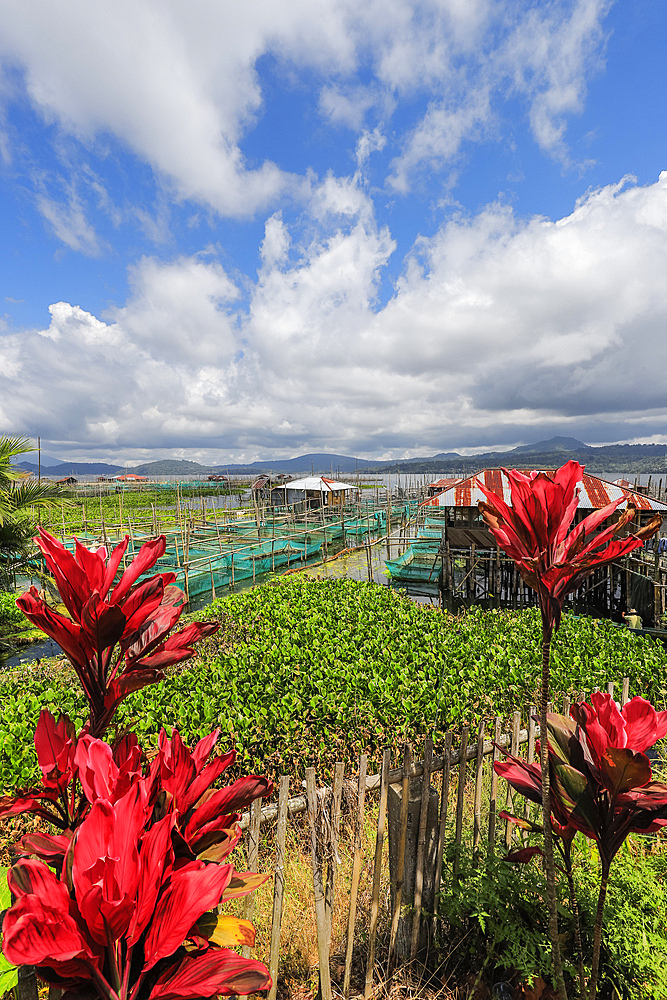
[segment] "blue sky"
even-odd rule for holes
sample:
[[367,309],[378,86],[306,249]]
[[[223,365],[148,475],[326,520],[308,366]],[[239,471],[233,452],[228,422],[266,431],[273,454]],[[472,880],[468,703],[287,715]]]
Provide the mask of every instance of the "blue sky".
[[666,84],[667,8],[651,0],[612,4],[604,0],[438,0],[248,2],[241,6],[203,0],[194,7],[167,0],[67,1],[47,8],[33,0],[0,7],[0,432],[40,436],[47,452],[67,459],[130,462],[181,455],[221,463],[323,450],[377,458],[515,445],[562,433],[591,442],[667,440],[667,414],[662,374],[665,365],[667,217]]

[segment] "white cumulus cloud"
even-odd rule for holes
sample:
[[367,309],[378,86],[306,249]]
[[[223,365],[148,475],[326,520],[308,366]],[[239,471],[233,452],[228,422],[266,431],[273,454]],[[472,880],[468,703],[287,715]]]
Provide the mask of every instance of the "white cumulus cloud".
[[388,229],[378,229],[361,211],[318,240],[305,239],[274,215],[267,220],[262,268],[243,298],[219,261],[209,254],[176,258],[167,264],[147,257],[135,267],[128,301],[112,314],[101,318],[63,301],[51,307],[51,323],[43,329],[0,332],[0,424],[60,446],[141,458],[134,447],[172,452],[189,447],[206,460],[250,460],[260,455],[330,450],[369,455],[409,452],[427,454],[456,447],[516,440],[532,427],[538,436],[568,432],[591,441],[638,438],[667,430],[665,395],[667,296],[662,266],[667,254],[667,171],[653,184],[641,186],[630,180],[589,193],[561,220],[518,219],[507,206],[490,205],[474,216],[461,215],[414,245],[386,305],[378,299],[378,289],[397,245]]

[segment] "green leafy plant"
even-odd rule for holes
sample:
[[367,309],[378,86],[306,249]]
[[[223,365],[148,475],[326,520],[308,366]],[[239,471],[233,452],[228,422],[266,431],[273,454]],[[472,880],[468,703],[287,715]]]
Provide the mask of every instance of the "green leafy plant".
[[[546,915],[546,882],[542,866],[534,860],[530,865],[512,866],[499,856],[475,858],[470,845],[463,845],[457,881],[453,883],[451,860],[445,864],[439,910],[442,932],[436,943],[442,962],[440,975],[450,988],[465,984],[471,993],[476,979],[487,986],[506,980],[514,987],[535,985],[539,978],[551,983],[553,975]],[[664,843],[644,844],[632,837],[619,853],[610,878],[607,902],[608,931],[604,939],[600,968],[599,994],[607,1000],[665,1000],[667,993],[667,849]],[[589,842],[575,841],[573,872],[580,905],[585,959],[590,964],[599,881],[597,850]],[[573,917],[565,874],[557,871],[556,889],[565,976],[569,987],[578,979]]]
[[[540,673],[539,657],[540,615],[536,608],[513,612],[474,608],[455,618],[415,603],[390,588],[347,580],[310,580],[295,576],[214,601],[200,616],[221,621],[221,633],[203,643],[195,660],[171,673],[161,685],[130,695],[119,711],[119,724],[134,729],[144,742],[155,740],[161,725],[174,724],[189,742],[201,738],[217,724],[237,747],[239,769],[300,775],[310,763],[325,771],[338,759],[356,767],[360,751],[370,753],[369,766],[379,767],[384,745],[400,748],[406,738],[418,740],[431,733],[437,715],[436,744],[443,742],[445,730],[499,714],[508,718],[517,707],[536,704]],[[572,695],[610,680],[620,688],[624,674],[630,677],[631,693],[642,693],[656,704],[663,704],[667,656],[661,644],[599,620],[565,615],[554,646],[552,690]],[[29,744],[42,706],[66,712],[80,726],[85,718],[85,703],[66,664],[42,662],[38,667],[0,673],[3,725],[0,734],[0,788],[11,789],[37,775],[35,753]]]
[[[0,997],[12,990],[18,984],[18,972],[15,966],[8,962],[2,952],[1,943],[2,939],[0,922]],[[7,882],[7,874],[9,869],[5,867],[0,867],[0,920],[5,910],[11,905],[11,894]]]

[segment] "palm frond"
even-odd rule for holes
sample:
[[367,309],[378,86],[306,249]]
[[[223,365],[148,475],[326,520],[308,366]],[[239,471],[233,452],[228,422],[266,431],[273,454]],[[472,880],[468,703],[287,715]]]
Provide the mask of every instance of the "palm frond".
[[36,450],[30,440],[25,437],[20,437],[0,436],[0,489],[20,478],[24,474],[19,470],[15,469],[12,464],[11,460],[19,456]]
[[51,482],[39,481],[32,479],[21,480],[18,484],[14,484],[7,494],[12,511],[19,511],[34,507],[40,510],[51,510],[65,506],[66,508],[74,506],[74,501],[64,493],[63,488]]

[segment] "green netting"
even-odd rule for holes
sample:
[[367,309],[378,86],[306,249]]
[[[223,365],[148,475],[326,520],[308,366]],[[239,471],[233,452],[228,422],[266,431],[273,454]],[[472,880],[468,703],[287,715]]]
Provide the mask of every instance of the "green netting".
[[[260,575],[303,565],[306,561],[321,552],[322,542],[277,539],[256,544],[250,548],[213,554],[206,560],[204,565],[190,567],[188,575],[188,592],[190,600],[195,600],[205,594],[211,592],[214,585],[217,590],[243,579],[251,579]],[[182,569],[177,572],[176,584],[185,590],[185,575]]]
[[360,536],[371,533],[380,533],[384,531],[386,524],[386,517],[385,512],[376,510],[364,517],[345,520],[345,535]]
[[392,560],[386,560],[385,565],[392,579],[438,584],[441,568],[438,547],[427,541],[416,541],[406,549],[403,554]]

